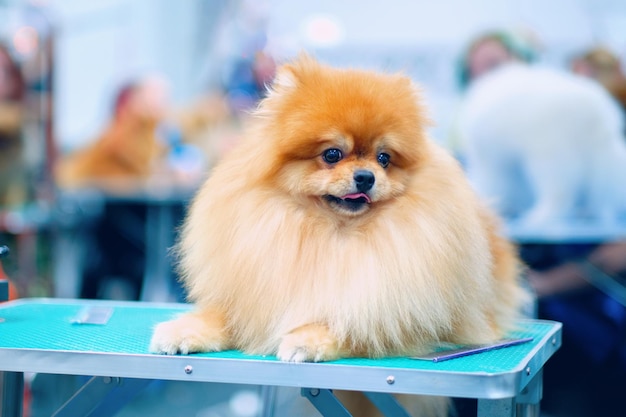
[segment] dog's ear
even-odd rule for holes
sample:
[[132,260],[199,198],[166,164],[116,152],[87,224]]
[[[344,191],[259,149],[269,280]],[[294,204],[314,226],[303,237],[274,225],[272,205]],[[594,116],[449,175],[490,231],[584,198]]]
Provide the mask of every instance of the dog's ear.
[[287,64],[280,67],[277,71],[273,84],[273,89],[278,90],[284,90],[282,89],[290,90],[298,86],[298,79],[295,73],[293,66],[291,64]]
[[279,90],[284,89],[289,90],[296,87],[308,76],[319,71],[320,65],[316,59],[307,53],[301,52],[296,59],[279,67],[276,74],[273,84],[273,89]]

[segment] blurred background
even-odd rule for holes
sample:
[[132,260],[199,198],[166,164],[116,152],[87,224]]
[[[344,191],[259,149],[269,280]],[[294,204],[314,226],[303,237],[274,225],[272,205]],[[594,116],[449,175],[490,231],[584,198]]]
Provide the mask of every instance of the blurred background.
[[[515,32],[526,41],[539,62],[568,71],[574,58],[595,47],[607,48],[620,63],[626,53],[626,8],[619,0],[555,0],[547,4],[538,0],[516,1],[477,0],[471,1],[445,0],[438,2],[390,0],[382,4],[354,2],[319,1],[314,5],[285,1],[247,1],[189,0],[176,5],[164,0],[96,0],[85,2],[74,0],[0,0],[0,42],[21,75],[12,82],[21,84],[18,101],[25,104],[23,114],[18,116],[20,137],[1,176],[16,178],[9,192],[3,189],[0,229],[7,234],[50,227],[49,219],[71,224],[71,215],[94,208],[69,207],[56,191],[76,187],[84,176],[97,177],[74,166],[60,170],[64,157],[97,142],[111,124],[122,90],[149,78],[159,80],[147,88],[156,98],[159,140],[170,152],[158,154],[178,176],[188,179],[191,186],[233,142],[239,131],[239,117],[253,107],[271,78],[276,65],[304,50],[331,64],[404,72],[422,86],[433,119],[432,138],[447,146],[455,147],[454,129],[463,92],[459,82],[459,67],[471,40],[482,33],[497,30]],[[51,268],[34,271],[34,239],[24,239],[22,249],[5,262],[10,269],[21,258],[21,267],[11,271],[29,294],[52,293],[49,280]],[[152,175],[159,170],[154,167],[135,167],[125,174]],[[48,247],[36,257],[47,265],[52,265]]]
[[473,1],[443,0],[434,5],[429,2],[392,0],[381,4],[372,3],[321,1],[308,5],[285,1],[216,1],[191,0],[175,5],[163,0],[26,1],[4,0],[0,3],[1,35],[22,61],[41,51],[48,39],[53,42],[54,82],[54,134],[57,147],[64,150],[81,145],[105,123],[114,91],[119,85],[147,72],[159,72],[171,82],[173,104],[183,105],[200,96],[223,86],[237,61],[262,50],[279,60],[292,56],[300,50],[310,51],[327,62],[340,65],[363,66],[405,71],[426,87],[431,101],[436,107],[435,118],[442,127],[446,122],[446,107],[456,94],[454,64],[470,38],[485,30],[508,28],[527,31],[536,37],[542,51],[542,59],[564,66],[569,56],[601,43],[623,56],[625,45],[626,12],[620,0],[555,0],[546,5],[539,0],[515,1],[477,0]]
[[[578,71],[575,64],[599,47],[602,62],[619,74],[615,85],[626,82],[621,69],[626,57],[626,3],[622,0],[438,0],[334,1],[298,2],[283,0],[89,0],[0,0],[0,245],[8,245],[12,253],[2,261],[1,275],[10,278],[13,298],[36,296],[126,299],[152,301],[184,301],[169,252],[189,199],[212,165],[236,143],[249,110],[262,98],[277,66],[304,50],[329,64],[405,73],[422,87],[433,120],[432,137],[464,161],[463,148],[458,146],[457,120],[468,82],[463,71],[469,59],[470,43],[483,33],[504,32],[521,41],[536,63],[567,73],[578,72],[607,88],[619,106],[620,95],[589,67]],[[610,315],[610,334],[618,334],[615,350],[602,359],[602,365],[619,371],[607,381],[623,385],[626,374],[619,366],[626,358],[624,292],[621,280],[617,286],[598,284],[602,294],[619,305]],[[614,233],[608,238],[575,239],[577,257],[583,244],[585,256],[608,241],[617,276],[626,269],[626,252]],[[216,403],[204,415],[250,415]],[[55,401],[40,393],[40,402],[33,407],[33,415],[44,415]],[[540,241],[542,255],[533,250],[530,256],[544,256],[544,248],[573,243]],[[620,401],[600,395],[588,404]],[[550,415],[576,415],[554,406]],[[143,399],[136,407],[149,406],[151,401]],[[574,404],[571,408],[584,412],[587,408]],[[546,286],[537,285],[540,299]]]
[[542,58],[557,65],[565,65],[570,56],[598,44],[606,45],[622,57],[625,49],[626,11],[620,0],[556,0],[546,4],[538,0],[516,1],[479,0],[475,1],[444,0],[439,2],[391,0],[382,4],[375,3],[320,1],[312,5],[286,1],[211,1],[193,0],[174,5],[162,0],[99,0],[87,2],[68,0],[33,2],[44,9],[39,16],[19,1],[5,1],[4,36],[15,39],[21,27],[33,27],[40,36],[52,35],[54,40],[55,82],[55,134],[57,147],[66,149],[80,144],[95,134],[106,118],[114,88],[131,78],[150,71],[160,72],[171,82],[173,103],[181,106],[199,96],[223,87],[241,58],[248,59],[258,51],[263,51],[280,61],[302,50],[310,51],[328,63],[404,71],[426,87],[430,100],[435,106],[435,118],[441,127],[446,126],[449,102],[456,96],[455,63],[470,38],[485,30],[506,28],[527,31],[535,36],[543,53]]

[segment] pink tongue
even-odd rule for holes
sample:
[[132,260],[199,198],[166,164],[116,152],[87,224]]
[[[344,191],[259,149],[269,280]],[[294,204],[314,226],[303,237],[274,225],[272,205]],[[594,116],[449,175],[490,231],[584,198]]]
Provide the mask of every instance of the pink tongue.
[[364,193],[354,193],[352,194],[345,195],[341,198],[343,199],[346,200],[355,200],[359,198],[365,198],[365,199],[369,204],[371,201],[368,195]]

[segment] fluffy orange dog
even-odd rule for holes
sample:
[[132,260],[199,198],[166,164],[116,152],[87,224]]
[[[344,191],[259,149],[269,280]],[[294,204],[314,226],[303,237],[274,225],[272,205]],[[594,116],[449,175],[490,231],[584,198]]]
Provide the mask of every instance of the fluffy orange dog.
[[191,207],[179,247],[183,279],[196,310],[156,327],[150,347],[153,352],[169,354],[238,349],[257,354],[274,354],[284,361],[326,361],[348,356],[416,355],[436,342],[483,343],[500,338],[510,329],[524,295],[517,281],[518,263],[512,247],[497,235],[496,221],[476,198],[456,161],[425,136],[428,123],[417,91],[407,77],[326,67],[305,56],[280,68],[269,96],[261,103],[246,139],[221,162],[197,195]]

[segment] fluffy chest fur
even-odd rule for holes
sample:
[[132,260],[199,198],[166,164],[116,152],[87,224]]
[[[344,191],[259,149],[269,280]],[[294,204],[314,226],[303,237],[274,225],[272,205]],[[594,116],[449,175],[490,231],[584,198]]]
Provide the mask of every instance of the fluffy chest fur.
[[[451,180],[436,169],[426,169],[419,180],[431,184],[432,190],[415,181],[403,197],[357,221],[339,222],[308,201],[296,199],[267,188],[239,190],[237,178],[229,178],[229,170],[217,171],[201,191],[190,217],[182,246],[185,254],[183,266],[187,272],[187,286],[194,301],[204,305],[218,305],[225,310],[237,348],[267,354],[275,351],[282,335],[306,323],[327,323],[338,339],[351,345],[357,350],[363,348],[368,355],[398,354],[418,351],[436,340],[473,337],[482,340],[494,338],[486,309],[482,309],[492,295],[492,261],[487,239],[475,207],[454,203],[458,200],[473,202],[462,181]],[[469,323],[470,331],[457,332],[461,321]],[[445,187],[448,198],[433,198],[430,191],[439,195]],[[233,184],[227,192],[218,184]]]

